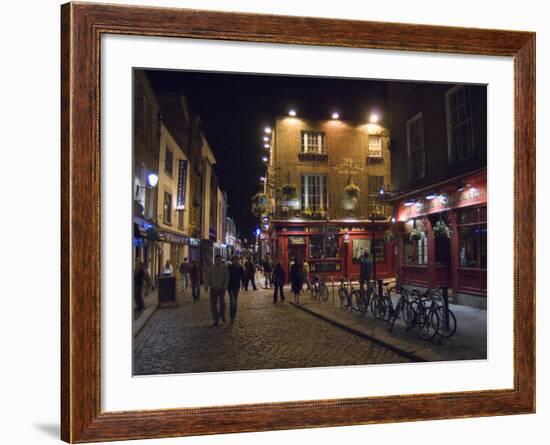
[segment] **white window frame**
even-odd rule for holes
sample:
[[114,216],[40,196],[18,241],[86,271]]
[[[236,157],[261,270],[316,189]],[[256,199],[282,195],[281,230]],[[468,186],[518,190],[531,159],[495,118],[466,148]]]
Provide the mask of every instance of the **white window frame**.
[[[447,131],[448,153],[448,160],[449,164],[457,163],[472,159],[475,155],[475,145],[472,114],[472,101],[469,88],[465,85],[457,85],[449,89],[445,94],[445,101],[446,117]],[[458,148],[453,146],[453,136],[455,129],[468,123],[469,122],[471,134],[470,136],[472,145],[471,152],[468,156],[459,157]],[[453,122],[452,118],[451,101],[451,97],[457,93],[462,88],[468,96],[467,103],[464,107],[466,116],[464,121],[457,123]]]
[[[379,135],[369,135],[368,138],[368,157],[375,158],[382,158],[382,137]],[[379,142],[375,145],[374,143],[375,141]]]
[[[326,143],[326,135],[324,132],[312,131],[302,131],[301,136],[301,149],[302,153],[307,153],[326,154],[327,150]],[[310,138],[314,141],[310,145]],[[313,138],[314,135],[317,138]]]
[[[309,207],[310,211],[316,211],[321,210],[321,204],[323,204],[323,210],[327,211],[329,205],[328,196],[328,176],[321,174],[303,174],[302,177],[303,184],[302,185],[303,193],[301,192],[301,199],[302,211]],[[319,205],[315,207],[310,203],[310,199],[311,193],[309,193],[309,189],[311,186],[309,178],[313,178],[315,177],[319,178]]]
[[[427,173],[427,166],[425,138],[423,112],[420,112],[408,120],[406,124],[407,142],[407,150],[409,166],[409,179],[422,179],[426,177]],[[422,141],[421,148],[415,147],[413,151],[411,136],[411,128],[414,122],[422,120]],[[422,150],[424,155],[423,164],[423,175],[418,175],[417,161],[415,156],[413,160],[413,153],[419,152]]]

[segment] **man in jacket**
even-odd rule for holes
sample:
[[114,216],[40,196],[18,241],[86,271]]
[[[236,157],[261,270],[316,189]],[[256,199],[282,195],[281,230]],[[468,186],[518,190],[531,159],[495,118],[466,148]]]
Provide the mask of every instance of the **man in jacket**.
[[283,268],[280,262],[278,261],[273,271],[272,276],[272,283],[274,287],[274,303],[277,303],[278,292],[280,292],[281,302],[285,301],[283,290],[285,279],[285,273]]
[[206,292],[210,291],[211,310],[214,323],[212,325],[217,326],[220,318],[225,323],[225,305],[224,296],[229,284],[229,272],[226,265],[221,263],[221,255],[216,255],[214,264],[207,271],[205,279],[205,288]]
[[236,319],[237,311],[237,301],[240,288],[244,275],[244,270],[241,264],[238,256],[233,256],[230,265],[228,266],[229,276],[228,292],[230,301],[230,318],[232,322]]
[[366,283],[368,289],[368,282],[369,284],[372,268],[372,262],[369,256],[368,252],[364,252],[364,253],[361,259],[360,268],[360,284],[361,290]]

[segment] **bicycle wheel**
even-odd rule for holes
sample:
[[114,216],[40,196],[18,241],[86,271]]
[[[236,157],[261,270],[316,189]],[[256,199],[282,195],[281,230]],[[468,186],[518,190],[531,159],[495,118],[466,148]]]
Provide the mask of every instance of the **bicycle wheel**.
[[387,305],[384,299],[379,297],[378,295],[374,295],[371,299],[370,306],[371,312],[375,319],[381,320],[385,319],[387,309]]
[[347,292],[345,288],[341,287],[340,287],[339,291],[340,307],[343,308],[347,308],[349,305],[349,301]]
[[359,290],[354,290],[351,296],[351,307],[352,311],[358,311],[363,312],[364,302],[364,300]]
[[436,335],[438,328],[439,320],[437,316],[433,317],[434,318],[432,321],[432,316],[433,312],[423,304],[420,304],[416,319],[416,330],[418,335],[422,338],[426,340],[430,340]]
[[445,327],[444,315],[445,311],[443,306],[439,306],[437,309],[432,312],[431,317],[438,317],[438,325],[437,334],[445,338],[450,338],[455,334],[457,326],[456,318],[453,312],[449,308],[447,312],[448,314],[448,327]]
[[317,285],[314,283],[313,282],[310,286],[310,290],[311,296],[312,299],[316,299],[318,294]]
[[321,301],[327,301],[329,297],[329,292],[327,287],[325,284],[321,283],[319,286],[319,291],[318,289],[319,296]]

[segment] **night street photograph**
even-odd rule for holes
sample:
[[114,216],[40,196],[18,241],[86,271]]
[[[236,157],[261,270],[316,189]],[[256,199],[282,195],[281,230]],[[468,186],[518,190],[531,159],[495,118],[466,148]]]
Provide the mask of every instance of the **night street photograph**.
[[133,68],[133,124],[132,225],[133,296],[129,304],[133,317],[133,376],[211,372],[393,364],[487,359],[487,85],[476,84],[168,70]]

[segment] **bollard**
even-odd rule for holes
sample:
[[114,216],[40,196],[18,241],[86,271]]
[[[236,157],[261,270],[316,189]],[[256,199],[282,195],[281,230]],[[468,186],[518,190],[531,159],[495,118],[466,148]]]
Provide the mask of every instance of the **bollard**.
[[446,285],[442,286],[442,293],[444,312],[444,326],[446,331],[450,330],[449,329],[449,311],[448,291],[448,287],[449,286]]

